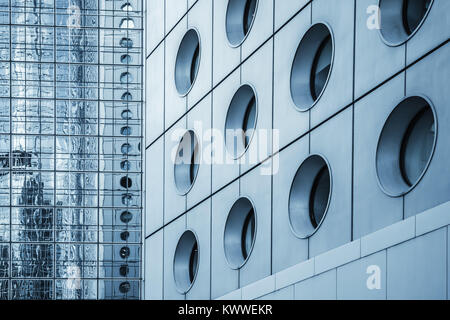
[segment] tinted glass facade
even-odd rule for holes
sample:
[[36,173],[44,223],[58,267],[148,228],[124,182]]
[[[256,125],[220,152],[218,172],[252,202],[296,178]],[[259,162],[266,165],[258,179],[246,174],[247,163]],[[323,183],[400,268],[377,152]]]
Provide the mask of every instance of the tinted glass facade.
[[140,299],[141,216],[141,149],[142,81],[142,0],[0,0],[0,299]]

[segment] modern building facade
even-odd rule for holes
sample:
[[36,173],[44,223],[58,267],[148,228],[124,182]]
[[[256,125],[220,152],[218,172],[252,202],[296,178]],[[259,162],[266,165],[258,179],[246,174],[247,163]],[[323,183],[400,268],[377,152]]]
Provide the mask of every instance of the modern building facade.
[[143,299],[428,299],[447,299],[449,295],[450,170],[448,165],[450,126],[448,82],[450,71],[449,16],[450,2],[445,0],[197,0],[148,0],[146,4],[145,94],[144,279]]
[[141,276],[141,183],[142,49],[142,1],[94,0],[1,0],[0,5],[0,240],[0,299],[139,299]]

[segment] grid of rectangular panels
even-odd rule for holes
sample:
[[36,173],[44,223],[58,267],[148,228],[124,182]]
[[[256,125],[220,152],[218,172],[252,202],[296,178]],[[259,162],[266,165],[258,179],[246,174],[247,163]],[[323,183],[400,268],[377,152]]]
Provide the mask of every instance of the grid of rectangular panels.
[[141,179],[142,47],[142,0],[0,0],[0,299],[140,299],[141,212]]

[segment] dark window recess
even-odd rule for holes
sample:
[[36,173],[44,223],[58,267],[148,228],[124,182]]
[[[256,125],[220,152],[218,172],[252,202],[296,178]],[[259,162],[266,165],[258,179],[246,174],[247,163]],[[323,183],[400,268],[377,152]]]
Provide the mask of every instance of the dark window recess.
[[403,25],[407,34],[407,35],[411,35],[417,28],[423,19],[427,12],[431,3],[431,0],[403,0]]
[[198,265],[198,246],[196,242],[195,242],[194,246],[193,246],[189,260],[189,278],[191,283],[193,282],[197,271]]
[[254,16],[256,12],[257,0],[247,0],[245,6],[243,20],[243,32],[245,36],[249,32],[254,19]]
[[332,41],[331,36],[327,36],[323,41],[319,47],[314,59],[311,71],[311,78],[310,83],[311,89],[311,93],[313,100],[317,100],[324,88],[328,77],[331,66],[332,54]]
[[251,208],[244,222],[243,226],[241,244],[242,249],[242,253],[244,260],[247,259],[251,251],[253,243],[255,232],[255,217],[253,208]]
[[324,166],[319,172],[315,179],[311,190],[309,207],[311,224],[315,228],[317,228],[323,217],[326,210],[328,204],[328,200],[330,189],[330,177],[328,167]]
[[124,259],[128,258],[130,254],[130,251],[129,247],[123,247],[120,249],[120,253],[119,253],[121,258]]

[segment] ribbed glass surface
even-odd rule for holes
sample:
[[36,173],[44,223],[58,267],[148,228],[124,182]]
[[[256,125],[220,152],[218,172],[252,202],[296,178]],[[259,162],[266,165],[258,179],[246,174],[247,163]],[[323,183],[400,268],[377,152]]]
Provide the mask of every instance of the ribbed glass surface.
[[141,224],[141,149],[142,81],[142,0],[0,0],[0,299],[140,299]]

